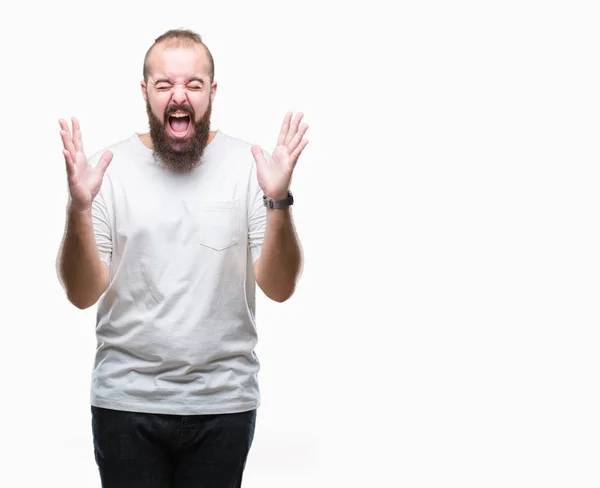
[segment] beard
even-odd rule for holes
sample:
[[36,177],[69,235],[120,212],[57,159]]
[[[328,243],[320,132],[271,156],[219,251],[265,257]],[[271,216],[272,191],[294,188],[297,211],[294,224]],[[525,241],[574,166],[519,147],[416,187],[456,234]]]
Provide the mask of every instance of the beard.
[[[146,100],[146,108],[149,120],[150,135],[154,148],[154,158],[158,163],[171,170],[181,173],[188,173],[199,165],[209,138],[212,102],[210,99],[205,113],[199,121],[195,121],[195,113],[193,108],[189,106],[170,106],[165,110],[164,123],[156,117],[152,111],[149,102]],[[166,126],[169,122],[169,115],[175,112],[184,112],[188,114],[189,122],[192,126],[192,135],[183,139],[177,139],[168,134]]]

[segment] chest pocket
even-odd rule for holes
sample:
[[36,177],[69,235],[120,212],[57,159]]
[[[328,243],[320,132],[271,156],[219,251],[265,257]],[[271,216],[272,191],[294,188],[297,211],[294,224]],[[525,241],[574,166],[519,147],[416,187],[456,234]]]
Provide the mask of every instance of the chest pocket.
[[240,240],[240,208],[239,203],[236,199],[235,201],[211,202],[196,207],[195,217],[198,227],[198,240],[199,244],[217,251],[222,251],[238,244]]

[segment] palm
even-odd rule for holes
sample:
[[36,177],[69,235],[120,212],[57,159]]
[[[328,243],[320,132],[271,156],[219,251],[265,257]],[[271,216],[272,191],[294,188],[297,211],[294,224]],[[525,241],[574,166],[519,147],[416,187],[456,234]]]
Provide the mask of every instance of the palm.
[[276,146],[270,159],[265,158],[260,147],[252,146],[252,152],[257,164],[257,176],[259,184],[264,193],[270,198],[279,199],[285,198],[289,188],[293,171],[300,155],[308,143],[303,137],[308,127],[307,123],[300,126],[300,122],[303,116],[300,112],[292,121],[292,114],[288,113],[284,119]]
[[63,152],[67,169],[69,188],[72,204],[76,209],[81,210],[90,209],[93,200],[100,190],[104,174],[113,157],[111,151],[106,151],[102,156],[98,164],[94,167],[90,166],[84,152],[80,127],[77,119],[73,118],[73,132],[71,136],[67,122],[60,120],[61,129],[61,135],[63,142],[64,148]]
[[259,165],[257,169],[259,185],[266,194],[272,194],[281,193],[282,190],[277,188],[277,182],[284,181],[290,181],[293,168],[291,164],[291,160],[289,151],[286,146],[278,145],[273,152],[271,159],[266,159]]
[[102,175],[99,174],[98,168],[92,168],[88,163],[87,159],[83,153],[77,153],[74,165],[74,173],[70,181],[70,190],[73,199],[89,205],[99,190],[102,182]]

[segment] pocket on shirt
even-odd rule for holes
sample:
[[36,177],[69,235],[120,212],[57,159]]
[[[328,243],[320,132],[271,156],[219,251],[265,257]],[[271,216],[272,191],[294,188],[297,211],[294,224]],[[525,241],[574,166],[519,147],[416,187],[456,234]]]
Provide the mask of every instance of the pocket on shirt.
[[201,245],[217,251],[222,251],[238,244],[240,240],[240,210],[239,203],[236,199],[236,201],[211,202],[203,204],[196,208],[197,213],[196,217],[198,225],[198,241]]

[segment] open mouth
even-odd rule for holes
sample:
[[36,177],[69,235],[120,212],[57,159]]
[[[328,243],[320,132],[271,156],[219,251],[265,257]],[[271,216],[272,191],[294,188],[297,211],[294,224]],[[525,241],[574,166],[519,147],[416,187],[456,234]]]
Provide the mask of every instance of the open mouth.
[[172,133],[176,137],[185,137],[188,133],[190,129],[191,124],[191,120],[189,114],[181,112],[176,112],[178,113],[173,113],[168,116],[168,123]]

